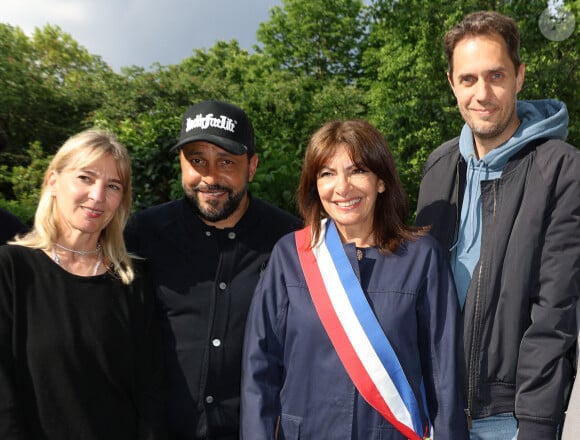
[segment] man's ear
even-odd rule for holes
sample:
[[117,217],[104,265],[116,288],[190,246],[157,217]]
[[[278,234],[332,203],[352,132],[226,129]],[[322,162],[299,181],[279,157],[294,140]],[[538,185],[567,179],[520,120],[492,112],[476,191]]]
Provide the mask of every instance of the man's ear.
[[253,153],[255,154],[249,159],[249,182],[252,182],[256,172],[259,161],[257,153]]
[[517,93],[519,93],[522,89],[525,77],[525,64],[521,63],[518,69],[516,78],[517,84]]
[[447,78],[450,86],[454,94],[455,94],[454,85],[452,75],[452,73],[448,71],[447,74]]

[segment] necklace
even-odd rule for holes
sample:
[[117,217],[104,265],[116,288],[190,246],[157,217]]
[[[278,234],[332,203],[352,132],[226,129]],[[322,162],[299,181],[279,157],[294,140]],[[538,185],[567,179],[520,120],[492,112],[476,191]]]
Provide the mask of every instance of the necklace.
[[358,261],[361,261],[363,259],[364,255],[364,251],[360,248],[357,247],[356,250],[356,256]]
[[98,254],[98,259],[92,274],[93,276],[97,275],[103,260],[102,255],[102,247],[99,242],[95,251],[81,251],[68,248],[57,243],[52,245],[52,253],[53,259],[57,265],[61,267],[66,270],[61,261],[56,251],[56,246],[67,251],[81,255],[85,255]]
[[72,249],[58,243],[55,243],[54,246],[69,252],[84,256],[87,255],[100,254],[102,250],[102,247],[100,243],[101,242],[97,243],[96,249],[91,251],[81,250]]

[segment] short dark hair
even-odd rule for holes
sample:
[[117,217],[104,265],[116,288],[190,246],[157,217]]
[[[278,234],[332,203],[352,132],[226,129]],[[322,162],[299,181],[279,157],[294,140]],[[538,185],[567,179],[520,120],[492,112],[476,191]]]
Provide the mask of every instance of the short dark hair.
[[340,145],[346,146],[353,161],[359,167],[370,171],[385,183],[385,191],[377,195],[373,216],[373,228],[375,236],[375,244],[382,253],[394,252],[404,240],[410,240],[419,235],[423,235],[425,228],[416,228],[406,224],[409,211],[407,197],[397,171],[394,158],[384,137],[374,126],[363,120],[334,121],[326,123],[312,135],[306,149],[298,190],[297,200],[298,208],[304,220],[305,225],[312,227],[312,242],[317,243],[321,231],[320,220],[328,215],[325,213],[317,189],[317,178],[319,172],[332,156]]
[[453,74],[453,55],[456,45],[463,39],[470,36],[475,36],[495,34],[499,34],[505,42],[510,57],[517,73],[521,64],[520,53],[520,35],[517,23],[511,18],[494,11],[480,11],[469,14],[458,24],[448,31],[444,38],[445,53],[449,68],[449,73]]

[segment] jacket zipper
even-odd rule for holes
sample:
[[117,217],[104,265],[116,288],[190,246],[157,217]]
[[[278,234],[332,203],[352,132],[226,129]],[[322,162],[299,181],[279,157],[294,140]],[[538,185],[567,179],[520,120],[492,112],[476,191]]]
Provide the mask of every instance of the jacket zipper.
[[[460,224],[461,212],[462,206],[460,182],[461,182],[460,175],[461,177],[461,161],[458,161],[456,167],[456,194],[457,206],[458,208],[456,213],[455,232],[452,242],[454,244],[457,239],[457,231],[459,230]],[[470,369],[468,369],[468,395],[467,406],[464,410],[467,420],[468,429],[472,429],[471,404],[471,400],[472,396],[470,384],[471,384]]]
[[[474,325],[470,347],[470,354],[468,370],[468,405],[466,412],[468,419],[468,426],[470,430],[472,427],[472,404],[473,400],[474,384],[475,354],[475,347],[477,339],[479,326],[478,323],[478,319],[480,303],[482,265],[480,262],[477,278],[476,299],[473,323]],[[483,251],[480,254],[480,261],[482,261]]]
[[[476,342],[478,339],[480,324],[479,320],[481,289],[481,280],[485,258],[484,259],[486,247],[484,240],[481,240],[481,247],[479,263],[479,268],[477,276],[476,300],[473,320],[474,328],[471,341],[470,350],[470,355],[468,371],[468,399],[466,412],[468,424],[468,428],[472,429],[472,410],[473,396],[475,385],[474,373],[473,372],[475,368],[475,362]],[[497,180],[493,180],[493,207],[492,224],[495,224],[495,219],[497,204]],[[483,232],[483,209],[482,211],[482,234]]]

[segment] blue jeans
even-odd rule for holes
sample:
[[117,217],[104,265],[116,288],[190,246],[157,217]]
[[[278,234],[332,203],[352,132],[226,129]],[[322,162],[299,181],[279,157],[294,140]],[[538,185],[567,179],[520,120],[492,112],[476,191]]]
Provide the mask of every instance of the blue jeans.
[[470,440],[517,440],[517,421],[512,413],[501,413],[481,419],[472,420],[472,428],[470,431]]

